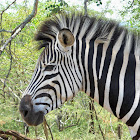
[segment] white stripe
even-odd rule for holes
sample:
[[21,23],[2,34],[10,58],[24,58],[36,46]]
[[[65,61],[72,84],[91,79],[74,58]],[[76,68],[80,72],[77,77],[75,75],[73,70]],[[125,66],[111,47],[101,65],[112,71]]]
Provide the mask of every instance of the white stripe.
[[[69,29],[70,29],[72,33],[73,30],[75,21],[75,17],[71,18],[71,25],[69,25]],[[70,24],[70,23],[69,22],[69,24]]]
[[80,27],[79,28],[80,24],[80,18],[78,16],[75,22],[75,25],[73,33],[73,34],[75,38],[77,34]]
[[96,64],[97,52],[97,48],[100,43],[104,43],[102,42],[104,41],[97,38],[94,42],[94,50],[93,61],[93,65],[92,63],[93,67],[93,72],[94,78],[94,82],[95,86],[94,84],[95,88],[94,95],[94,99],[98,104],[99,102],[99,95],[98,90],[99,92],[98,87],[98,81],[96,69]]
[[63,28],[67,28],[65,16],[62,14],[58,16],[60,17],[59,20],[59,25],[61,26],[61,30]]
[[85,91],[85,87],[84,84],[85,86],[85,81],[84,72],[82,64],[82,59],[81,55],[82,51],[82,41],[79,37],[79,64],[82,76],[82,90]]
[[[86,38],[86,49],[85,49],[85,64],[84,65],[85,65],[85,71],[87,72],[85,73],[87,78],[87,91],[86,92],[88,96],[90,96],[90,81],[89,81],[88,64],[89,62],[88,62],[88,56],[89,56],[89,48],[90,48],[90,46],[89,46],[89,41],[90,41],[90,39],[92,38],[93,35],[93,32],[92,35],[91,34],[88,35]],[[85,24],[85,26],[89,27],[87,25],[89,25],[90,23],[88,20],[87,23]],[[91,47],[93,47],[92,45]],[[86,25],[86,24],[88,24]],[[86,30],[85,30],[86,31]],[[90,36],[89,35],[90,35]]]
[[132,43],[131,45],[132,37],[129,33],[127,36],[127,38],[126,42],[127,42],[124,49],[124,54],[122,67],[120,72],[119,83],[119,92],[118,101],[116,109],[116,114],[119,119],[121,117],[119,115],[123,100],[124,94],[124,80],[127,67],[129,56],[130,51],[131,47]]
[[87,80],[87,91],[86,92],[89,97],[90,95],[90,83],[89,79],[88,66],[88,59],[89,51],[89,47],[95,47],[93,46],[89,46],[90,41],[95,33],[97,28],[97,22],[93,24],[90,30],[87,34],[86,39],[86,44],[85,57],[85,65]]
[[115,27],[114,27],[109,34],[106,41],[103,46],[102,56],[101,61],[99,73],[99,79],[101,79],[103,68],[106,54],[106,51],[111,41],[111,39],[115,30]]
[[88,59],[89,49],[90,45],[89,47],[89,41],[86,40],[86,44],[85,57],[85,67],[87,80],[87,91],[86,92],[89,97],[90,95],[90,83],[89,79],[88,66],[88,62],[89,64]]
[[93,35],[95,34],[97,30],[98,22],[96,21],[92,26],[90,30],[87,34],[86,39],[88,42],[92,39]]
[[96,63],[97,51],[97,47],[99,43],[98,40],[95,40],[94,45],[94,51],[93,62],[92,66],[93,64],[93,72],[94,78],[94,82],[95,86],[94,84],[95,88],[94,95],[94,99],[98,104],[99,102],[99,98],[98,89],[98,85],[97,81],[98,83],[97,78],[96,67]]
[[86,18],[83,24],[79,35],[79,39],[82,39],[86,32],[90,24],[91,20],[87,18],[87,20]]
[[[136,122],[134,126],[132,127],[129,126],[130,132],[132,138],[137,135],[137,132],[139,128],[140,124],[140,116],[139,118]],[[138,138],[138,140],[139,140],[139,139]]]
[[125,34],[124,30],[122,33],[115,44],[112,51],[112,56],[108,72],[106,81],[105,90],[104,96],[105,94],[104,101],[104,108],[105,108],[110,112],[113,114],[109,103],[109,96],[110,86],[112,73],[114,65],[116,58],[116,56],[121,47],[122,42]]

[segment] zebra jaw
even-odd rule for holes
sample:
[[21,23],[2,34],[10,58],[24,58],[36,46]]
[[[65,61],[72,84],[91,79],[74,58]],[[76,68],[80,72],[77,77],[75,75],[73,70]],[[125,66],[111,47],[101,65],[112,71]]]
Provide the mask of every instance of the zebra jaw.
[[43,112],[39,111],[40,112],[35,112],[33,106],[33,104],[31,100],[31,95],[25,95],[21,100],[20,104],[19,109],[20,112],[22,117],[27,124],[31,126],[36,126],[42,123],[43,122],[44,114]]

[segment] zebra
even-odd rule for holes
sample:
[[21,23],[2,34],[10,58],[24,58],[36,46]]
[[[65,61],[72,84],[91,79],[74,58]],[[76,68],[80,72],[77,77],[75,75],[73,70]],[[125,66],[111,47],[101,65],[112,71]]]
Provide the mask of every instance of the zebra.
[[115,21],[94,17],[86,16],[81,13],[73,13],[63,12],[48,19],[43,22],[35,35],[35,40],[39,42],[38,49],[44,48],[38,60],[31,80],[22,97],[19,108],[21,115],[27,124],[34,126],[36,126],[42,123],[44,115],[53,110],[61,106],[62,104],[71,99],[80,91],[82,91],[92,98],[104,108],[121,120],[126,123],[130,131],[131,136],[133,140],[140,140],[140,37],[139,33],[134,33],[123,27],[119,23]]

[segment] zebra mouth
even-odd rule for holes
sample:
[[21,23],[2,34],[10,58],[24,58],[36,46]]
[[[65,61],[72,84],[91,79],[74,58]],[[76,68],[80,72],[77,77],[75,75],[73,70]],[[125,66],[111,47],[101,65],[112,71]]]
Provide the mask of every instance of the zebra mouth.
[[[35,113],[32,112],[27,115],[28,116],[23,117],[24,121],[29,125],[32,126],[36,126],[42,123],[43,121],[44,113],[43,112],[39,112]],[[23,115],[22,114],[22,116],[23,116]]]
[[44,114],[43,112],[39,112],[36,114],[35,115],[33,118],[34,120],[32,124],[30,124],[28,125],[36,126],[42,123],[43,122]]
[[33,108],[33,105],[31,100],[31,96],[29,95],[25,95],[21,100],[20,104],[19,109],[20,112],[22,117],[27,124],[31,126],[36,126],[42,123],[43,122],[44,114],[43,112],[39,111],[40,112],[35,112]]

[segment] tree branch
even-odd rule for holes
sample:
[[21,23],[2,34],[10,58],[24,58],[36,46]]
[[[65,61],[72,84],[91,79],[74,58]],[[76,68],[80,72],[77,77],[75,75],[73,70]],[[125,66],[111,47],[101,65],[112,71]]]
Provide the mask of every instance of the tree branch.
[[28,138],[25,136],[17,132],[12,130],[6,131],[4,131],[0,130],[0,138],[8,138],[7,134],[8,135],[13,136],[18,140],[40,140],[38,139],[32,139]]
[[4,32],[11,33],[14,31],[9,31],[4,29],[0,29],[0,32]]
[[87,16],[87,4],[88,0],[84,0],[84,15]]
[[105,137],[100,125],[97,114],[95,109],[94,107],[95,116],[98,123],[99,128],[103,138],[103,140],[105,140]]
[[15,0],[3,10],[0,15],[1,15],[12,5],[17,1]]
[[0,14],[0,20],[1,18],[0,25],[2,24],[2,16],[4,12],[8,9],[10,9],[8,8],[16,2],[16,0],[14,0],[11,4],[6,7]]
[[51,139],[53,140],[53,137],[50,126],[48,124],[45,118],[45,117],[44,115],[43,123],[43,127],[46,138],[46,140],[48,140],[48,128],[49,130],[51,135]]
[[12,40],[13,39],[14,39],[25,26],[28,22],[30,22],[33,17],[35,17],[36,13],[37,13],[38,1],[39,0],[35,0],[34,2],[34,6],[31,14],[19,25],[13,30],[13,34],[11,36],[0,49],[0,57],[2,53],[6,47]]
[[10,58],[11,56],[10,61],[10,66],[8,72],[4,81],[3,89],[4,97],[5,100],[5,91],[4,90],[6,86],[6,82],[8,78],[12,67],[12,64],[13,60],[12,62],[13,58],[11,51],[11,41],[9,44]]

